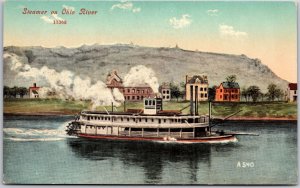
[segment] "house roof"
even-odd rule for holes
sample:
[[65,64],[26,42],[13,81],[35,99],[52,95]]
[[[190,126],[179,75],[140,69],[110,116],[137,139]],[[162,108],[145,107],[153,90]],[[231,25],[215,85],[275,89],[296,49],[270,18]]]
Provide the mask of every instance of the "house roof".
[[186,82],[190,84],[199,83],[208,83],[207,77],[199,75],[194,75],[191,79]]
[[289,83],[289,85],[288,85],[290,90],[297,90],[297,83]]
[[231,82],[233,83],[227,82],[223,82],[221,83],[224,88],[234,88],[239,89],[240,88],[238,83],[236,82]]
[[39,90],[40,87],[29,87],[29,90]]

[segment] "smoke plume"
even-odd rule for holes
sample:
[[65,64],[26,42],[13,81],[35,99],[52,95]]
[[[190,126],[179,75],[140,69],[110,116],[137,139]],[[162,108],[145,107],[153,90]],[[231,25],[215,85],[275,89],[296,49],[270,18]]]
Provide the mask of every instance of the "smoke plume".
[[129,72],[124,78],[124,86],[145,86],[150,86],[155,93],[159,93],[158,92],[159,85],[157,77],[156,78],[155,73],[152,69],[142,65],[137,65],[139,66],[132,67]]
[[110,105],[112,101],[115,105],[119,105],[124,99],[123,95],[119,91],[115,90],[111,91],[103,82],[99,81],[93,84],[89,77],[84,78],[84,79],[76,75],[72,72],[67,70],[62,70],[61,72],[57,72],[56,70],[48,68],[46,65],[41,68],[34,68],[27,64],[23,64],[16,55],[7,53],[3,55],[6,63],[7,62],[11,70],[17,72],[17,76],[26,79],[31,79],[42,80],[46,82],[49,87],[43,87],[40,92],[41,97],[45,97],[48,92],[55,92],[59,97],[64,99],[85,100],[91,100],[93,109],[98,106]]

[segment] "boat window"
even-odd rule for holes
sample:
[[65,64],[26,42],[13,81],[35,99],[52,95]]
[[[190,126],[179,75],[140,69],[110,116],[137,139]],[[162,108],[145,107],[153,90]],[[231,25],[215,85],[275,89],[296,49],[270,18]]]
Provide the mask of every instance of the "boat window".
[[107,119],[110,120],[110,118]]
[[140,117],[139,119],[140,123],[142,120]]
[[121,118],[121,121],[123,121],[123,118]]
[[148,100],[145,100],[145,105],[148,105]]
[[146,123],[148,119],[146,117],[145,121]]
[[130,120],[128,117],[127,119],[128,123]]
[[153,105],[155,105],[155,100],[153,100]]
[[105,120],[107,120],[107,117],[105,117]]
[[152,101],[150,99],[149,101],[149,105],[152,105]]
[[152,122],[154,122],[154,119],[152,117]]
[[164,123],[166,123],[166,119],[164,119]]

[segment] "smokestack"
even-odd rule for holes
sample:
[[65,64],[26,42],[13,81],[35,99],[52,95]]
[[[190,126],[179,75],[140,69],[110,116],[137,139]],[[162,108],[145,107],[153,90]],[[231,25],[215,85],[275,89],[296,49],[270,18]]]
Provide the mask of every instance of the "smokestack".
[[36,83],[33,83],[33,87],[36,87]]
[[198,86],[195,86],[195,114],[198,115]]
[[191,85],[190,88],[190,114],[193,115],[194,113],[194,108],[193,95],[194,97],[193,92],[193,85]]

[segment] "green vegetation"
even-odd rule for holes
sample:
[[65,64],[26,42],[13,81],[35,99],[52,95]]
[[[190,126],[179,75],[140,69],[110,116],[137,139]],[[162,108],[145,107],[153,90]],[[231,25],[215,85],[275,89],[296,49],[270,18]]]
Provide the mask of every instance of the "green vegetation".
[[[250,103],[242,102],[240,103],[213,103],[212,114],[214,116],[220,117],[224,117],[229,115],[240,110],[243,110],[238,114],[234,117],[255,117],[260,118],[264,117],[277,118],[291,118],[296,119],[297,115],[297,103],[275,102],[264,102]],[[4,99],[4,113],[21,114],[68,114],[72,115],[77,113],[84,109],[91,109],[92,105],[89,101],[73,101],[54,99]],[[189,102],[181,102],[171,101],[169,102],[164,102],[164,110],[179,110],[189,105]],[[142,102],[126,102],[126,109],[142,109],[143,107]],[[200,102],[199,109],[199,114],[208,114],[208,102]],[[124,111],[123,103],[120,107],[116,107],[117,111]],[[96,111],[97,110],[103,111],[105,107],[97,107]],[[186,108],[182,113],[189,113],[189,108]],[[106,106],[105,108],[110,111],[112,106]]]

